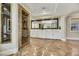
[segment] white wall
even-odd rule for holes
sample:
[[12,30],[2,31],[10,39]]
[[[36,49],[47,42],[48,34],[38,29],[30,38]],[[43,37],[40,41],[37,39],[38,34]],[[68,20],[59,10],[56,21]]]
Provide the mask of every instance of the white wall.
[[45,30],[39,29],[31,29],[31,35],[30,33],[31,37],[42,38],[57,39],[62,39],[64,42],[66,38],[65,29],[65,17],[63,15],[59,20],[59,24],[61,28],[62,29],[43,29]]
[[[67,14],[69,14],[75,11],[79,11],[77,10],[79,9],[77,4],[73,4],[67,3],[69,4],[65,3],[67,4],[62,3],[64,4],[59,4],[56,10],[56,12],[55,16],[61,16],[60,20],[59,18],[61,29],[57,29],[59,30],[55,29],[49,30],[51,29],[47,30],[46,29],[44,30],[40,30],[34,29],[36,30],[32,29],[31,30],[31,37],[43,38],[56,39],[60,39],[64,41],[67,39],[74,39],[72,40],[76,39],[79,40],[79,32],[70,32],[69,27],[70,26],[69,22],[70,20],[65,17],[68,16],[72,16]],[[34,16],[38,18],[40,16],[38,15],[40,13],[38,12],[38,14],[35,14],[37,16]],[[66,24],[66,20],[68,20],[68,24]],[[68,26],[68,27],[66,30],[66,26]],[[35,12],[34,10],[33,14]],[[53,13],[53,12],[54,11],[50,12]],[[49,16],[51,16],[50,14]],[[79,16],[78,14],[77,16]],[[67,32],[65,31],[67,30]],[[33,7],[32,6],[32,8],[33,8]],[[41,18],[42,17],[40,17],[40,18]]]
[[6,43],[0,44],[0,55],[8,55],[14,53],[16,53],[18,49],[18,5],[14,3],[12,5],[12,40],[11,38],[12,42],[8,43]]
[[[48,29],[50,30],[46,29],[45,30],[37,29],[31,29],[31,37],[43,38],[56,39],[60,39],[64,41],[67,39],[68,40],[79,40],[79,32],[74,32],[70,31],[70,24],[71,18],[79,18],[79,11],[75,13],[74,12],[71,16],[71,14],[66,16],[62,16],[59,20],[59,24],[61,27],[61,29]],[[69,16],[69,18],[66,17]],[[67,27],[66,28],[66,26],[67,26]]]

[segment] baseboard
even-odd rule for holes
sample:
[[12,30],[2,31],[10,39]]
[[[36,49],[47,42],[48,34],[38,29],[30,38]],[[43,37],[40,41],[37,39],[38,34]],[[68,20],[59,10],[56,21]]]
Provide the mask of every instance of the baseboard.
[[60,39],[65,42],[67,40],[65,39]]
[[79,40],[79,38],[73,38],[67,37],[67,40]]
[[60,40],[62,39],[58,39],[48,38],[43,38],[35,37],[31,37],[29,38],[38,39],[49,40]]

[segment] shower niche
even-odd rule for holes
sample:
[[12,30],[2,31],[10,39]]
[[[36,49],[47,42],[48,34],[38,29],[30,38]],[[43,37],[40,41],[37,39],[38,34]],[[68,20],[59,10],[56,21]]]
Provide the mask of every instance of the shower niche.
[[11,4],[9,3],[1,3],[0,5],[1,9],[0,7],[1,14],[0,12],[1,16],[0,14],[0,20],[1,32],[0,30],[1,34],[1,41],[0,39],[1,43],[11,42]]

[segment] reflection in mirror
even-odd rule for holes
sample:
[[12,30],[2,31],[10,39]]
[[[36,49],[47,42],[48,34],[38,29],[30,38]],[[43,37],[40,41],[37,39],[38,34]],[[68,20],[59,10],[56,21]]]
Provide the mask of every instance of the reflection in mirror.
[[40,23],[41,22],[35,21],[33,22],[32,23],[32,28],[37,28],[38,30]]
[[43,25],[43,28],[57,28],[57,20],[45,20],[47,21],[42,21]]
[[6,42],[10,42],[11,40],[11,14],[10,16],[11,12],[11,5],[8,3],[2,3],[1,6],[2,10],[1,13],[1,17],[2,29],[2,41],[1,39],[2,43]]
[[55,19],[50,19],[38,20],[32,20],[31,24],[31,28],[34,29],[59,29],[59,23],[58,18],[53,18]]

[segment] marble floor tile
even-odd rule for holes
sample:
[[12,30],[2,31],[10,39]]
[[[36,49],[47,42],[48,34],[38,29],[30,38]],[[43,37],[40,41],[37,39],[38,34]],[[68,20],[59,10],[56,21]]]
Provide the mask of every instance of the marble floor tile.
[[22,48],[20,50],[17,54],[14,54],[18,56],[18,55],[21,56],[79,56],[79,45],[73,44],[74,43],[64,42],[60,40],[49,40],[45,39],[47,40],[43,39],[32,39],[31,37],[30,42],[30,44],[29,44]]

